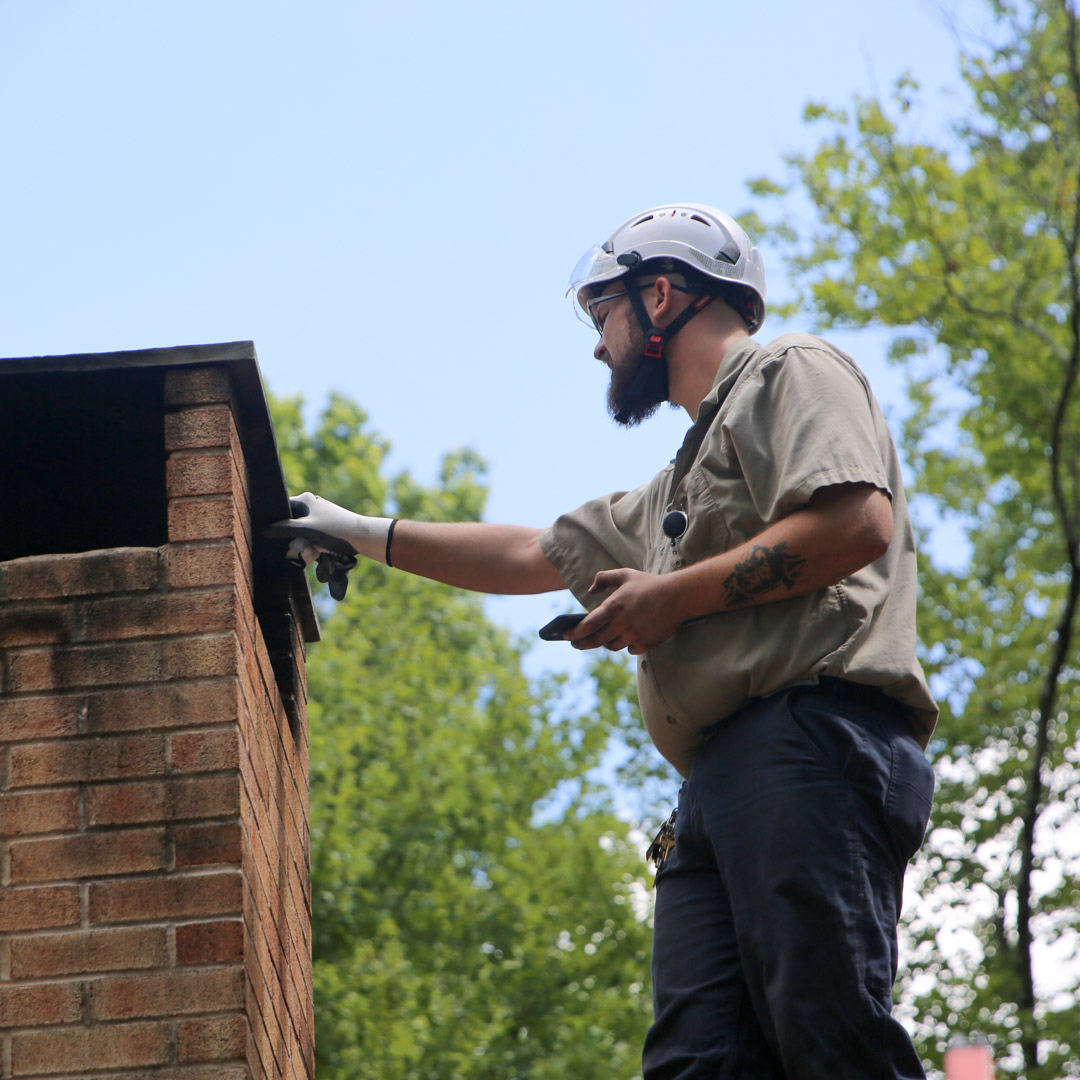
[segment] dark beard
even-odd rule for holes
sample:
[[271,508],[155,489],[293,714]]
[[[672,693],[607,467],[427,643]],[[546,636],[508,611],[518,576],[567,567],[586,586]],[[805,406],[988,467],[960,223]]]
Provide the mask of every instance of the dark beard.
[[668,374],[666,361],[644,357],[643,352],[638,354],[636,362],[612,369],[607,396],[607,406],[610,414],[617,423],[630,427],[635,426],[654,414],[662,403],[668,399]]

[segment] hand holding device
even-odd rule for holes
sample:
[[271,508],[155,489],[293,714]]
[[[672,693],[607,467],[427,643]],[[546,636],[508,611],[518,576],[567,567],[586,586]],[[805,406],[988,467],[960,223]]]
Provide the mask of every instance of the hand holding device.
[[542,640],[549,641],[555,641],[564,640],[564,634],[578,625],[585,617],[587,613],[579,613],[563,614],[556,617],[539,630],[539,635]]

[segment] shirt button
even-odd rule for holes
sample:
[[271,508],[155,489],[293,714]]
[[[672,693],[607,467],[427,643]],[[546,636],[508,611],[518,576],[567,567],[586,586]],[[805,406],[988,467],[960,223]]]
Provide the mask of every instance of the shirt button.
[[648,667],[647,660],[642,658],[641,662],[641,666],[642,670],[646,670],[647,672]]
[[669,714],[666,718],[667,723],[673,725],[676,723],[676,717]]

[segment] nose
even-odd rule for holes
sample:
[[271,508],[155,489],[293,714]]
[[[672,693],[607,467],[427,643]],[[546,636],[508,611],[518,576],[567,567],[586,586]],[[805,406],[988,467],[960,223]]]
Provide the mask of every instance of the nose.
[[606,362],[605,358],[607,353],[602,336],[598,341],[593,352],[594,358],[602,362]]

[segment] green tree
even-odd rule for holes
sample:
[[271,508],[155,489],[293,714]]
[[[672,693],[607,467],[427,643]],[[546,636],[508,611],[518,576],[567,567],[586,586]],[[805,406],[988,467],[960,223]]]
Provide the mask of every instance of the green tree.
[[[317,1071],[321,1080],[564,1080],[638,1076],[641,1041],[651,1014],[645,865],[628,826],[614,816],[603,789],[590,779],[615,729],[631,722],[624,670],[602,664],[597,709],[571,708],[563,679],[532,686],[520,668],[524,647],[485,619],[481,598],[366,562],[353,571],[346,600],[336,607],[319,594],[325,634],[309,655],[313,924]],[[424,488],[405,473],[386,480],[381,469],[389,444],[369,430],[363,413],[347,398],[334,396],[310,433],[304,429],[299,398],[274,403],[275,424],[291,490],[311,489],[362,512],[444,520],[476,520],[484,507],[483,464],[468,451],[447,455],[438,484]]]
[[[1069,0],[991,0],[996,39],[963,48],[960,62],[971,105],[948,146],[935,145],[904,134],[917,112],[918,87],[902,78],[889,105],[860,99],[850,114],[810,105],[805,116],[826,131],[814,152],[790,158],[794,186],[813,200],[816,221],[802,237],[783,220],[775,230],[795,265],[802,297],[823,326],[893,326],[892,356],[909,374],[910,401],[902,445],[914,478],[911,499],[923,523],[951,520],[966,531],[971,558],[934,565],[924,535],[919,620],[926,664],[944,706],[932,750],[940,784],[932,826],[915,874],[922,900],[909,915],[912,950],[902,982],[924,1058],[936,1065],[949,1035],[976,1029],[992,1038],[1001,1067],[1032,1080],[1080,1075],[1080,969],[1076,953],[1080,890],[1077,855],[1080,670],[1075,624],[1080,585],[1080,420],[1076,384],[1080,355],[1080,72],[1076,12]],[[762,180],[751,187],[761,197],[789,194],[790,189]]]

